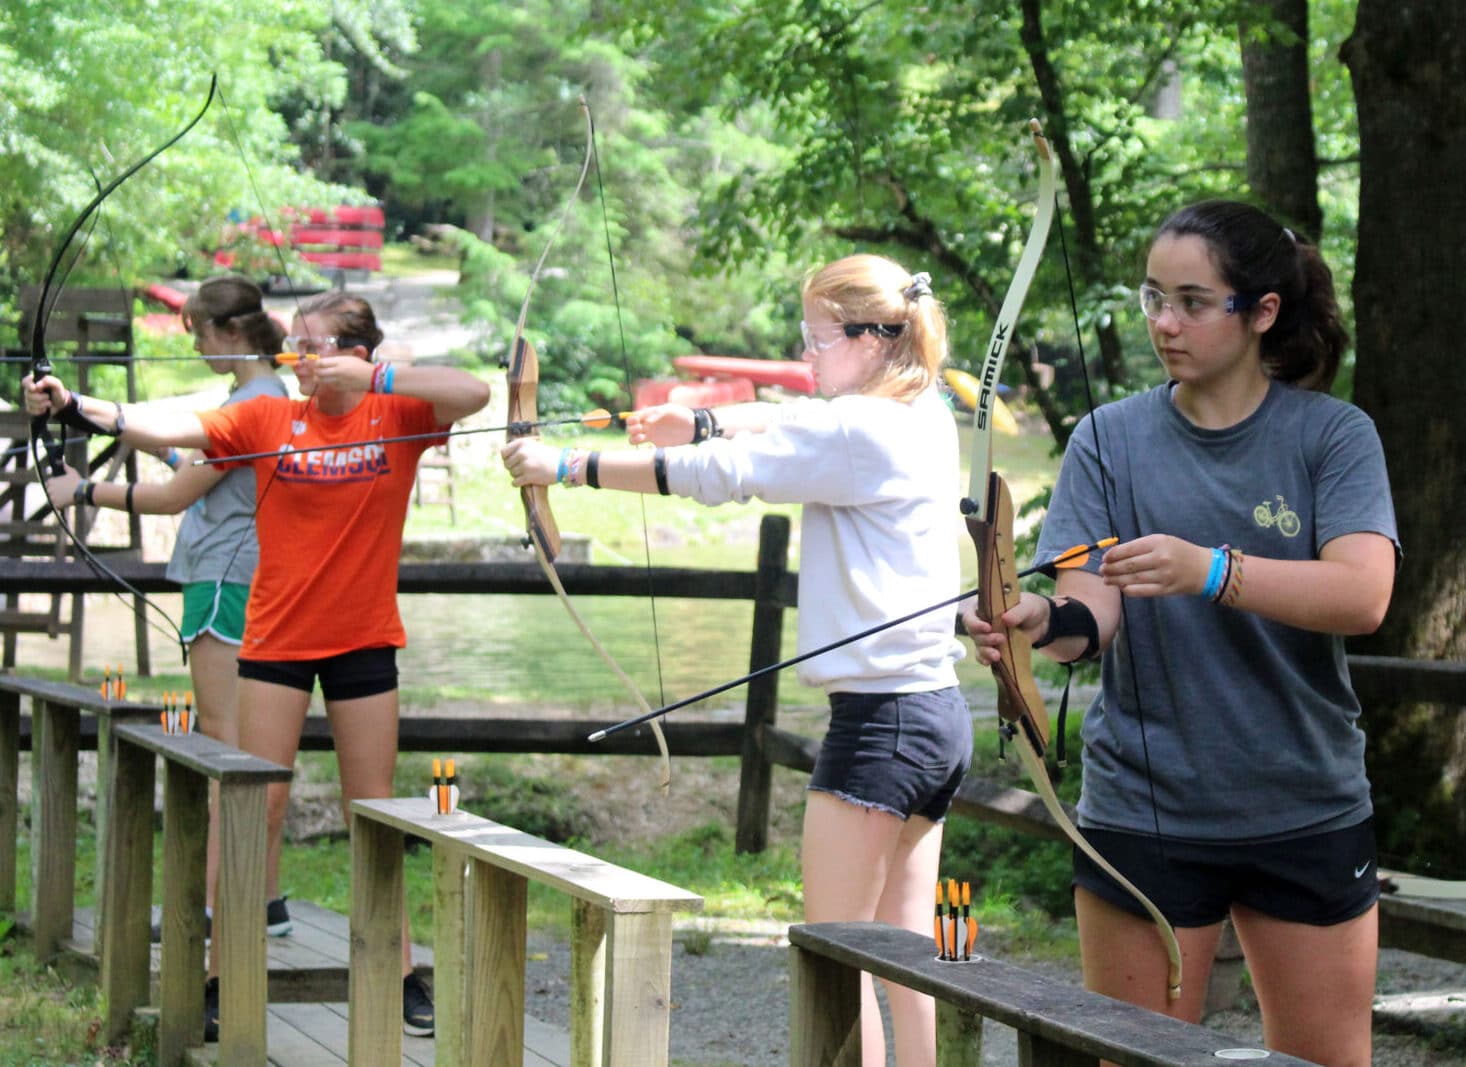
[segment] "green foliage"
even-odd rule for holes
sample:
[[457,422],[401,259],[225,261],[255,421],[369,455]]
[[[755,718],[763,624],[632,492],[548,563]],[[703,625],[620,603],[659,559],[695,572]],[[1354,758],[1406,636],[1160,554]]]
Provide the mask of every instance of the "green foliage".
[[0,999],[0,1067],[37,1067],[50,1064],[101,1063],[118,1065],[144,1062],[115,1055],[113,1050],[106,1050],[99,1035],[105,1009],[99,989],[95,985],[76,986],[52,969],[37,963],[28,943],[6,938],[0,945],[0,986],[7,991]]
[[67,227],[100,187],[177,132],[205,103],[211,74],[218,76],[219,93],[194,131],[121,186],[104,204],[90,238],[73,246],[72,284],[124,284],[149,274],[206,273],[231,209],[277,222],[282,206],[362,198],[360,192],[332,186],[297,170],[286,124],[271,103],[291,93],[333,106],[346,92],[341,66],[327,57],[321,45],[332,21],[368,10],[367,4],[300,0],[274,5],[269,17],[217,0],[165,6],[133,0],[105,5],[59,0],[53,3],[7,4],[0,12],[0,55],[8,71],[0,95],[6,133],[0,155],[0,309],[13,308],[18,283],[38,283]]
[[609,846],[596,849],[598,855],[609,861],[696,892],[705,898],[705,915],[735,918],[768,918],[799,922],[802,915],[802,890],[797,852],[791,847],[776,845],[759,854],[736,854],[733,847],[733,828],[725,823],[709,822],[681,833],[660,838],[645,846]]
[[[1053,917],[1073,914],[1070,880],[1072,869],[1070,845],[1056,841],[1037,841],[1030,835],[954,814],[945,823],[941,869],[943,876],[972,882],[974,894],[980,893],[995,906],[1005,904],[1038,909]],[[974,771],[989,781],[1010,782],[1016,788],[1029,788],[1016,756],[999,763],[996,731],[981,732],[975,742]],[[1060,798],[1070,804],[1077,802],[1082,770],[1082,747],[1079,735],[1083,716],[1071,710],[1065,732],[1068,763],[1054,783]]]

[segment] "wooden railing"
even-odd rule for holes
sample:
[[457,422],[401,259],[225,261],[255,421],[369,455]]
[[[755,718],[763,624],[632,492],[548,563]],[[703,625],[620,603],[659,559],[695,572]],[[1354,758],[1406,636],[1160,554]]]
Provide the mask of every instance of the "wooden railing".
[[160,725],[121,725],[114,730],[116,768],[112,783],[113,827],[106,854],[106,889],[97,936],[101,958],[101,985],[107,1004],[105,1035],[114,1042],[129,1031],[134,1011],[149,1002],[154,797],[157,758],[164,760],[162,933],[158,1034],[158,1064],[169,1067],[181,1062],[185,1049],[202,1043],[206,856],[210,780],[218,783],[219,871],[212,939],[220,980],[219,1063],[248,1067],[266,1064],[266,788],[270,783],[290,781],[292,771],[200,734],[165,734]]
[[860,1067],[860,975],[863,971],[936,998],[938,1009],[938,1067],[980,1067],[982,1022],[985,1017],[1015,1029],[1018,1037],[1018,1062],[1033,1067],[1087,1067],[1102,1059],[1129,1067],[1181,1067],[1239,1059],[1266,1059],[1272,1067],[1303,1067],[1308,1062],[1278,1052],[1239,1048],[1235,1038],[1034,974],[1016,966],[980,957],[959,964],[935,959],[933,942],[922,935],[876,923],[826,923],[791,927],[790,1067]]
[[532,881],[567,895],[571,908],[571,1062],[602,1067],[665,1067],[668,1061],[672,913],[702,910],[701,896],[465,812],[440,815],[425,798],[355,801],[352,806],[352,861],[349,1061],[355,1065],[401,1063],[400,994],[404,837],[409,834],[429,840],[433,848],[434,922],[435,1062],[441,1067],[475,1064],[520,1064],[524,1057],[527,886]]
[[19,753],[21,749],[21,700],[31,700],[32,798],[31,833],[31,922],[36,956],[44,962],[54,958],[72,937],[76,889],[78,774],[82,711],[95,715],[93,746],[98,748],[96,827],[98,860],[96,880],[99,900],[106,881],[105,848],[110,826],[109,807],[113,769],[109,740],[118,722],[155,720],[161,709],[159,705],[106,699],[94,688],[0,674],[0,912],[14,913],[16,906],[19,793]]

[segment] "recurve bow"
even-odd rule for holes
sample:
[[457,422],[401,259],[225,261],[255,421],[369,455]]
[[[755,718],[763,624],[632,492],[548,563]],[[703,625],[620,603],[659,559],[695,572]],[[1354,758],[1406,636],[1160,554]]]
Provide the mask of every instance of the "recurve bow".
[[[586,180],[594,149],[594,131],[588,105],[583,97],[579,102],[587,125],[587,143],[580,176],[535,266],[520,312],[506,362],[506,386],[508,394],[507,423],[527,425],[529,433],[536,433],[539,365],[536,350],[524,334],[530,302],[542,266]],[[520,489],[526,521],[526,538],[542,570],[569,616],[603,662],[613,671],[645,716],[651,713],[651,705],[630,676],[602,644],[573,605],[553,564],[561,548],[560,534],[550,506],[547,486],[525,486]],[[671,786],[670,752],[660,723],[650,718],[649,723],[658,748],[661,766],[661,786],[664,792]]]
[[[1013,504],[1008,485],[993,467],[991,420],[1002,364],[1020,311],[1040,259],[1056,210],[1056,174],[1050,150],[1036,118],[1030,125],[1040,167],[1040,185],[1036,216],[1013,280],[998,315],[979,377],[980,391],[975,411],[969,490],[960,507],[977,550],[979,575],[978,615],[990,624],[1018,603],[1021,596],[1013,537]],[[998,685],[998,708],[1005,732],[1014,745],[1048,812],[1071,841],[1136,899],[1155,923],[1169,959],[1168,1000],[1175,1000],[1180,996],[1182,972],[1181,952],[1173,929],[1159,909],[1088,842],[1058,801],[1043,758],[1049,739],[1048,713],[1031,672],[1031,642],[1021,631],[1008,629],[1000,661],[992,666]]]
[[[163,144],[149,152],[108,182],[82,210],[60,240],[46,271],[40,288],[31,331],[31,378],[35,383],[53,372],[46,349],[46,333],[50,318],[65,283],[65,275],[60,275],[61,265],[73,240],[108,197],[139,171],[187,135],[202,119],[215,99],[218,81],[216,76],[211,79],[208,96],[197,113]],[[178,627],[161,607],[110,568],[91,551],[64,518],[64,508],[53,508],[57,523],[80,555],[95,572],[105,576],[164,620],[179,644],[184,664],[188,657],[187,646]],[[30,428],[32,450],[36,461],[38,478],[45,492],[48,477],[62,477],[65,472],[63,448],[48,429],[46,415],[33,417]]]

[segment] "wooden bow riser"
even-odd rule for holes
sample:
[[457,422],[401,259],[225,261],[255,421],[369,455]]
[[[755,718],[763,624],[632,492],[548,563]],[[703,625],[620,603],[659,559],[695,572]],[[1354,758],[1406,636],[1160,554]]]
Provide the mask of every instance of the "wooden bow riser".
[[[992,624],[1005,612],[1020,603],[1021,593],[1016,577],[1019,571],[1013,537],[1014,514],[1011,493],[1003,478],[995,472],[990,475],[987,496],[987,513],[984,517],[968,516],[965,521],[977,550],[979,574],[978,616]],[[1048,713],[1035,683],[1031,667],[1032,649],[1030,640],[1018,629],[1009,629],[999,662],[992,666],[999,685],[998,710],[1001,717],[1025,732],[1040,756],[1046,751],[1049,738]]]
[[[517,340],[506,374],[509,396],[506,423],[524,422],[531,424],[537,421],[538,358],[532,343],[521,335]],[[526,513],[528,537],[534,539],[547,562],[553,563],[560,553],[561,537],[549,505],[548,486],[525,486],[520,489],[522,502]],[[517,436],[511,429],[509,436]]]

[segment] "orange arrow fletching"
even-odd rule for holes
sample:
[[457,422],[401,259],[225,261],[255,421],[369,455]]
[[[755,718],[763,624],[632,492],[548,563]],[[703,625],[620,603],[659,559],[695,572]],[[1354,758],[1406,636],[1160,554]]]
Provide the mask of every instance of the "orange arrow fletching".
[[1058,569],[1069,569],[1081,567],[1087,563],[1091,551],[1101,550],[1118,543],[1118,537],[1108,537],[1092,545],[1084,545],[1076,546],[1062,553],[1053,560],[1050,565]]
[[581,417],[580,422],[589,428],[598,430],[608,428],[612,420],[611,413],[604,409],[595,409]]

